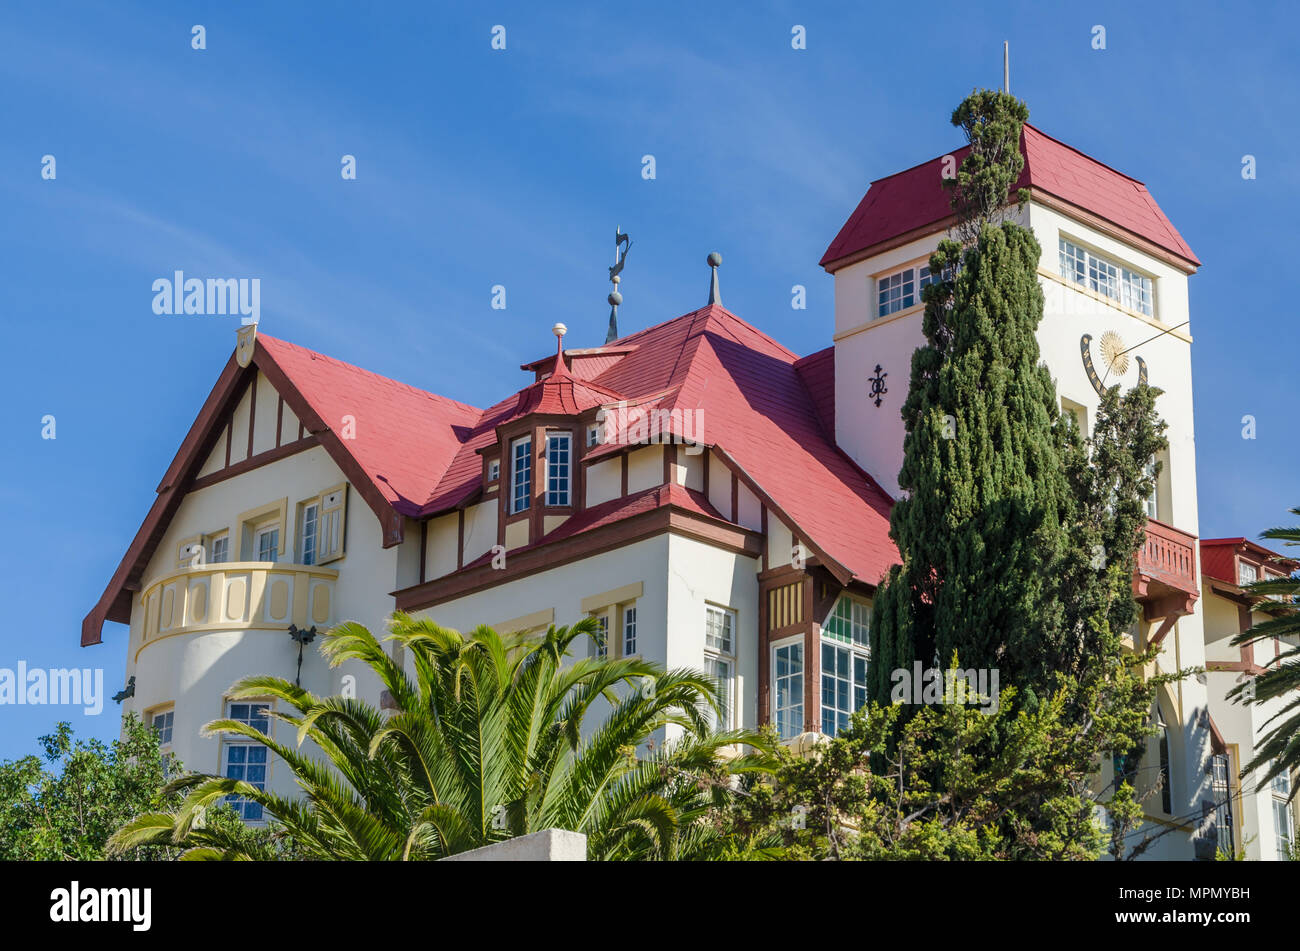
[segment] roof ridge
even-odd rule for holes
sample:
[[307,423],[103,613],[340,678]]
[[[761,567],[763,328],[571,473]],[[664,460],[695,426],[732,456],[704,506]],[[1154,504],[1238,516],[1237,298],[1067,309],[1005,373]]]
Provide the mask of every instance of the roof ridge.
[[408,383],[312,349],[272,335],[259,333],[257,339],[261,341],[270,341],[274,344],[292,349],[338,366],[364,374],[408,390],[417,395],[433,400],[454,405],[480,415],[487,411],[477,406]]

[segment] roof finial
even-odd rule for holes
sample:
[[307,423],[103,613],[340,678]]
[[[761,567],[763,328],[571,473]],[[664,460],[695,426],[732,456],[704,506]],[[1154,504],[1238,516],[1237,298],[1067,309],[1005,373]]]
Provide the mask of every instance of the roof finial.
[[609,268],[609,278],[614,287],[606,299],[611,306],[609,326],[605,343],[609,344],[618,339],[619,335],[617,325],[617,309],[623,299],[618,287],[621,281],[620,273],[623,269],[627,254],[630,249],[630,238],[626,233],[622,233],[620,227],[616,226],[616,238],[615,265]]
[[708,255],[706,260],[711,269],[711,283],[708,301],[710,305],[716,304],[720,306],[721,304],[720,290],[718,276],[718,268],[722,262],[722,256],[716,250]]
[[1003,92],[1009,94],[1009,42],[1004,40],[1004,69]]

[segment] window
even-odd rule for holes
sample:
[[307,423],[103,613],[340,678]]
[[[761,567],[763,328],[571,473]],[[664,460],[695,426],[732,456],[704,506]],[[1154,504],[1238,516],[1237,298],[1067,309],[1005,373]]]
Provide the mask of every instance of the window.
[[157,734],[160,746],[166,746],[171,744],[173,736],[174,714],[173,708],[156,712],[151,716],[151,726]]
[[229,561],[229,536],[224,533],[220,535],[212,537],[209,544],[209,564],[224,563]]
[[488,463],[488,471],[487,478],[489,482],[495,482],[499,480],[500,464],[500,460],[493,460]]
[[547,434],[547,506],[566,506],[570,504],[570,473],[571,435],[567,432]]
[[1156,460],[1152,459],[1145,468],[1145,476],[1153,481],[1150,495],[1144,501],[1144,507],[1147,517],[1159,520],[1159,503],[1158,499],[1159,487],[1158,465]]
[[587,427],[587,440],[586,444],[589,448],[598,445],[601,441],[601,430],[602,428],[600,424],[596,424]]
[[1211,761],[1212,793],[1216,813],[1215,822],[1217,833],[1217,850],[1229,856],[1235,855],[1235,840],[1231,798],[1229,758],[1227,754],[1218,754],[1213,756]]
[[596,616],[597,622],[598,636],[593,638],[593,656],[599,658],[607,658],[609,654],[609,613],[603,613]]
[[791,739],[803,732],[804,716],[803,698],[804,694],[803,675],[803,645],[799,640],[772,647],[772,720],[780,739],[785,740]]
[[1288,770],[1284,770],[1273,778],[1270,784],[1273,796],[1272,802],[1277,858],[1285,861],[1290,858],[1295,838],[1294,818],[1288,798],[1291,792],[1291,778]]
[[869,624],[871,608],[868,604],[853,599],[841,594],[822,629],[823,637],[838,640],[844,643],[866,647],[869,643]]
[[1161,803],[1164,813],[1172,815],[1172,793],[1171,784],[1172,778],[1170,754],[1170,731],[1161,711],[1157,705],[1156,715],[1158,731],[1159,761],[1161,792]]
[[706,606],[706,622],[705,643],[706,649],[725,654],[733,654],[734,613],[728,610],[711,606]]
[[346,483],[322,494],[320,502],[316,563],[321,564],[341,558],[344,554],[345,542],[346,505],[347,488]]
[[916,291],[916,269],[908,268],[878,280],[878,317],[882,317],[913,306],[917,302]]
[[840,595],[822,628],[821,663],[821,732],[833,737],[847,725],[852,714],[867,702],[867,678],[870,606],[845,595]]
[[714,718],[714,725],[717,731],[726,731],[733,728],[733,695],[734,663],[733,659],[705,654],[705,673],[717,682],[722,713]]
[[637,610],[635,605],[628,605],[623,610],[622,619],[623,623],[622,638],[622,655],[626,657],[635,655],[637,651]]
[[734,646],[736,623],[735,611],[706,604],[704,668],[706,673],[718,683],[722,712],[713,725],[719,730],[733,729],[735,694],[734,686],[735,670]]
[[316,565],[319,516],[318,518],[319,508],[317,503],[313,502],[304,506],[302,510],[301,539],[301,563],[305,565]]
[[258,530],[255,536],[255,542],[256,560],[262,562],[274,562],[278,561],[279,535],[279,527],[272,527]]
[[510,510],[512,514],[529,510],[531,502],[531,469],[532,461],[530,436],[513,441],[511,452],[513,462],[511,478],[511,499]]
[[1238,563],[1238,581],[1239,585],[1244,586],[1251,584],[1259,580],[1258,567],[1240,560]]
[[[265,790],[268,764],[268,748],[258,743],[227,738],[223,742],[222,759],[222,776],[242,780],[259,789]],[[227,707],[227,717],[247,725],[263,733],[269,734],[268,704],[255,702],[228,702]],[[263,819],[263,810],[260,804],[239,796],[230,796],[225,799],[245,821],[258,822]]]
[[1153,315],[1153,284],[1151,278],[1102,258],[1064,238],[1059,238],[1059,259],[1061,276],[1119,302],[1124,307],[1149,316]]

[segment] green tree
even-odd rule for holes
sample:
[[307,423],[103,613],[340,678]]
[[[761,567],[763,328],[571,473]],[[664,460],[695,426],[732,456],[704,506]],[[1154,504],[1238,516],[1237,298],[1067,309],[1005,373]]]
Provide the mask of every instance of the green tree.
[[[1293,773],[1300,770],[1300,610],[1300,578],[1288,577],[1260,580],[1245,586],[1247,594],[1263,598],[1252,609],[1269,617],[1233,638],[1232,645],[1241,646],[1277,637],[1279,648],[1277,654],[1251,683],[1253,697],[1247,693],[1245,684],[1233,688],[1227,695],[1237,702],[1249,705],[1259,705],[1278,698],[1289,698],[1263,725],[1274,724],[1261,738],[1255,758],[1242,769],[1242,776],[1261,768],[1266,771],[1257,784],[1262,787],[1285,770]],[[1300,546],[1300,527],[1279,527],[1266,530],[1261,537],[1281,541],[1287,546]],[[1300,784],[1293,783],[1288,802],[1296,796]],[[1300,508],[1292,508],[1291,514],[1300,516]]]
[[[122,737],[109,743],[75,738],[69,722],[59,722],[54,733],[38,738],[42,753],[0,763],[0,860],[99,860],[107,857],[107,840],[119,826],[143,814],[177,805],[181,796],[166,790],[168,773],[175,775],[182,768],[173,755],[161,753],[156,732],[131,714],[124,721]],[[209,820],[210,828],[243,840],[248,850],[276,851],[264,830],[248,830],[239,823],[231,810],[214,810]],[[113,857],[131,859],[164,859],[175,851],[163,846],[147,846],[120,851]]]
[[1008,191],[1024,164],[1017,144],[1028,109],[1010,95],[985,91],[973,94],[953,113],[953,123],[966,130],[972,149],[949,184],[964,243],[944,239],[930,260],[931,273],[943,278],[924,290],[923,344],[913,354],[909,393],[902,410],[906,431],[899,485],[905,491],[891,514],[891,531],[903,563],[891,571],[876,599],[872,626],[873,694],[881,704],[889,701],[891,671],[919,660],[930,666],[956,651],[968,665],[1001,669],[1004,680],[1032,690],[1046,685],[1049,655],[1060,648],[1065,622],[1055,574],[1069,543],[1063,517],[1070,505],[1055,391],[1034,336],[1043,313],[1043,296],[1036,272],[1042,252],[1032,233],[1012,221],[999,221]]
[[[390,716],[357,699],[315,696],[281,677],[250,677],[233,687],[232,696],[245,699],[273,697],[287,706],[271,715],[296,729],[297,743],[282,743],[234,720],[216,720],[205,729],[263,743],[291,769],[305,796],[290,799],[226,777],[196,776],[177,783],[189,793],[179,808],[142,817],[114,835],[114,847],[167,843],[183,847],[187,858],[242,858],[241,846],[194,827],[203,809],[231,794],[255,800],[312,858],[366,860],[435,859],[550,827],[585,833],[592,859],[681,859],[710,854],[717,848],[718,814],[733,796],[733,777],[769,767],[764,738],[745,731],[714,732],[710,724],[718,703],[717,684],[699,672],[663,668],[639,659],[569,658],[571,644],[581,635],[599,636],[594,618],[538,636],[501,635],[483,626],[466,635],[398,612],[391,621],[391,637],[409,657],[412,677],[369,630],[351,622],[325,636],[321,649],[332,665],[358,660],[373,670],[397,707]],[[670,744],[653,742],[668,727],[682,735]],[[325,757],[305,756],[300,744],[309,738]],[[749,755],[729,755],[739,743],[755,747]]]
[[[1062,675],[1056,689],[1031,708],[1019,704],[1014,687],[1003,690],[989,711],[957,703],[923,706],[907,717],[904,705],[872,705],[857,713],[846,730],[800,757],[782,749],[777,773],[752,777],[731,812],[729,832],[733,858],[917,860],[1092,860],[1108,851],[1119,859],[1142,855],[1160,833],[1133,840],[1142,812],[1138,795],[1129,781],[1099,788],[1094,779],[1102,757],[1111,750],[1139,748],[1153,732],[1145,716],[1158,686],[1170,677],[1144,678],[1141,666],[1151,657],[1131,655],[1108,678],[1092,678],[1087,684]],[[1109,828],[1098,820],[1098,808],[1106,809]],[[1079,718],[1079,709],[1094,711],[1095,716]]]

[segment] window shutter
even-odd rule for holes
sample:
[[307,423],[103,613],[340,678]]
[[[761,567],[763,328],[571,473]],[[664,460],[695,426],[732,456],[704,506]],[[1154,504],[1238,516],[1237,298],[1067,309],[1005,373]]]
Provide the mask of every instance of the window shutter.
[[345,484],[323,494],[321,498],[317,563],[321,564],[343,557],[344,551],[347,486]]

